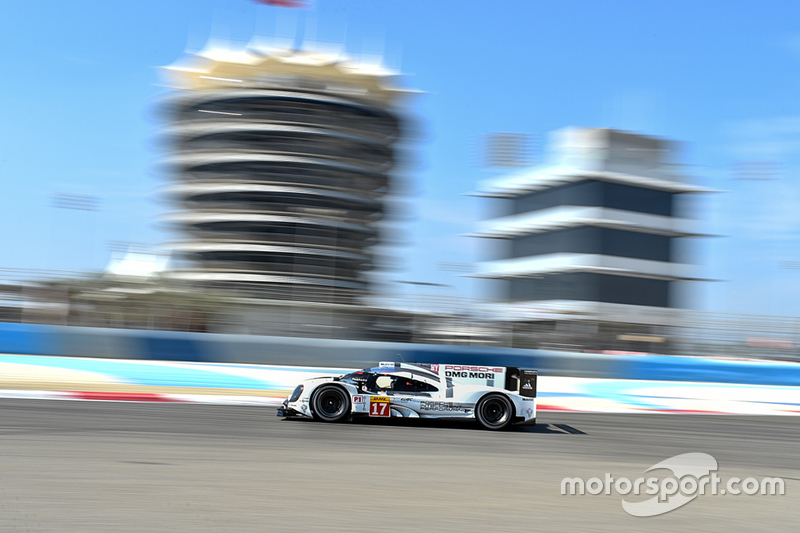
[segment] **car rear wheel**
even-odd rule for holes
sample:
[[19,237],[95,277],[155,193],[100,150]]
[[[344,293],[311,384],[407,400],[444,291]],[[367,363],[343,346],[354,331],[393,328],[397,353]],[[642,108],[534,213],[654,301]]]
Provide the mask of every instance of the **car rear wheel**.
[[318,420],[325,422],[339,422],[345,420],[350,414],[350,401],[349,394],[339,386],[331,385],[322,385],[314,394],[311,403],[311,408],[313,416]]
[[505,395],[499,394],[489,394],[481,399],[476,407],[475,414],[477,421],[485,428],[491,430],[501,430],[507,428],[513,422],[514,408],[512,403]]

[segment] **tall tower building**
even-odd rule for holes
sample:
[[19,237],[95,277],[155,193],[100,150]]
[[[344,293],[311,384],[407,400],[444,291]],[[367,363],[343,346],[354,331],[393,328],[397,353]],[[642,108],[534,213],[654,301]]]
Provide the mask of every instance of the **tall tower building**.
[[379,242],[378,224],[384,215],[383,199],[392,187],[390,173],[395,161],[394,146],[401,134],[397,100],[404,91],[392,85],[394,73],[326,54],[295,50],[271,52],[207,50],[164,69],[171,91],[162,105],[169,153],[164,160],[173,183],[166,189],[177,209],[164,218],[181,236],[170,246],[179,263],[168,275],[194,285],[259,296],[323,302],[355,303],[369,291],[368,271],[374,266],[372,247]]
[[654,310],[675,307],[675,282],[698,280],[695,268],[678,255],[676,244],[680,238],[700,236],[695,223],[679,210],[679,198],[683,195],[707,191],[685,183],[677,158],[675,143],[662,139],[607,129],[567,128],[552,133],[546,165],[524,169],[484,182],[477,194],[493,199],[495,217],[480,224],[477,236],[497,239],[494,258],[479,265],[476,276],[496,281],[501,287],[497,296],[508,309],[518,308],[522,317],[525,310],[547,314],[636,323],[647,322]]

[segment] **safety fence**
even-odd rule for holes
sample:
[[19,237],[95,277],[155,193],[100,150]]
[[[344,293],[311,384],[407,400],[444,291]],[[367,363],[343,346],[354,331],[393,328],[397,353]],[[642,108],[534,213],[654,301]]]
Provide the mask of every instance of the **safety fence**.
[[688,310],[637,307],[633,310],[614,306],[603,311],[581,312],[531,305],[503,305],[495,301],[444,294],[422,294],[411,292],[376,292],[361,305],[326,302],[299,301],[296,290],[276,290],[247,295],[201,290],[159,280],[132,280],[100,274],[93,276],[74,272],[0,270],[0,322],[118,329],[193,332],[270,336],[534,349],[570,352],[630,352],[656,354],[800,360],[800,318],[713,313]]

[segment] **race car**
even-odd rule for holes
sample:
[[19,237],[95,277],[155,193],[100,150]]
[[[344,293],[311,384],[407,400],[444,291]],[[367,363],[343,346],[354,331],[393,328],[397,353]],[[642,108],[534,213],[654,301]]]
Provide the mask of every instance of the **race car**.
[[513,424],[535,425],[537,371],[513,367],[383,362],[376,367],[337,376],[324,376],[306,380],[299,384],[278,410],[278,417],[298,417],[311,418],[324,422],[340,422],[356,417],[375,417],[474,419],[487,430],[502,430]]

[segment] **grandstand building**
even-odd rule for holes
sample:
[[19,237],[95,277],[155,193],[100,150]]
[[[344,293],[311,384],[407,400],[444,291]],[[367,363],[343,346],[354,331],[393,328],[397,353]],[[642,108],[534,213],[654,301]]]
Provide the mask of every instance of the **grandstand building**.
[[230,52],[208,49],[164,70],[171,93],[162,101],[162,114],[166,120],[164,134],[170,151],[164,161],[172,182],[166,190],[176,209],[164,218],[180,235],[169,247],[177,263],[168,276],[201,287],[232,290],[246,295],[317,302],[356,303],[369,291],[368,271],[374,267],[373,248],[380,240],[378,225],[384,215],[384,198],[392,186],[390,174],[396,158],[394,147],[400,136],[398,100],[404,92],[391,84],[394,73],[330,55],[299,50]]
[[681,196],[708,191],[686,183],[676,159],[676,144],[663,139],[607,129],[567,128],[553,132],[545,165],[522,169],[484,182],[477,194],[492,199],[494,217],[481,223],[476,235],[494,240],[494,257],[480,264],[474,276],[493,280],[498,287],[495,295],[517,318],[530,317],[534,320],[565,318],[608,322],[665,324],[665,311],[676,306],[675,283],[699,280],[695,267],[678,254],[679,239],[701,236],[694,222],[681,211]]

